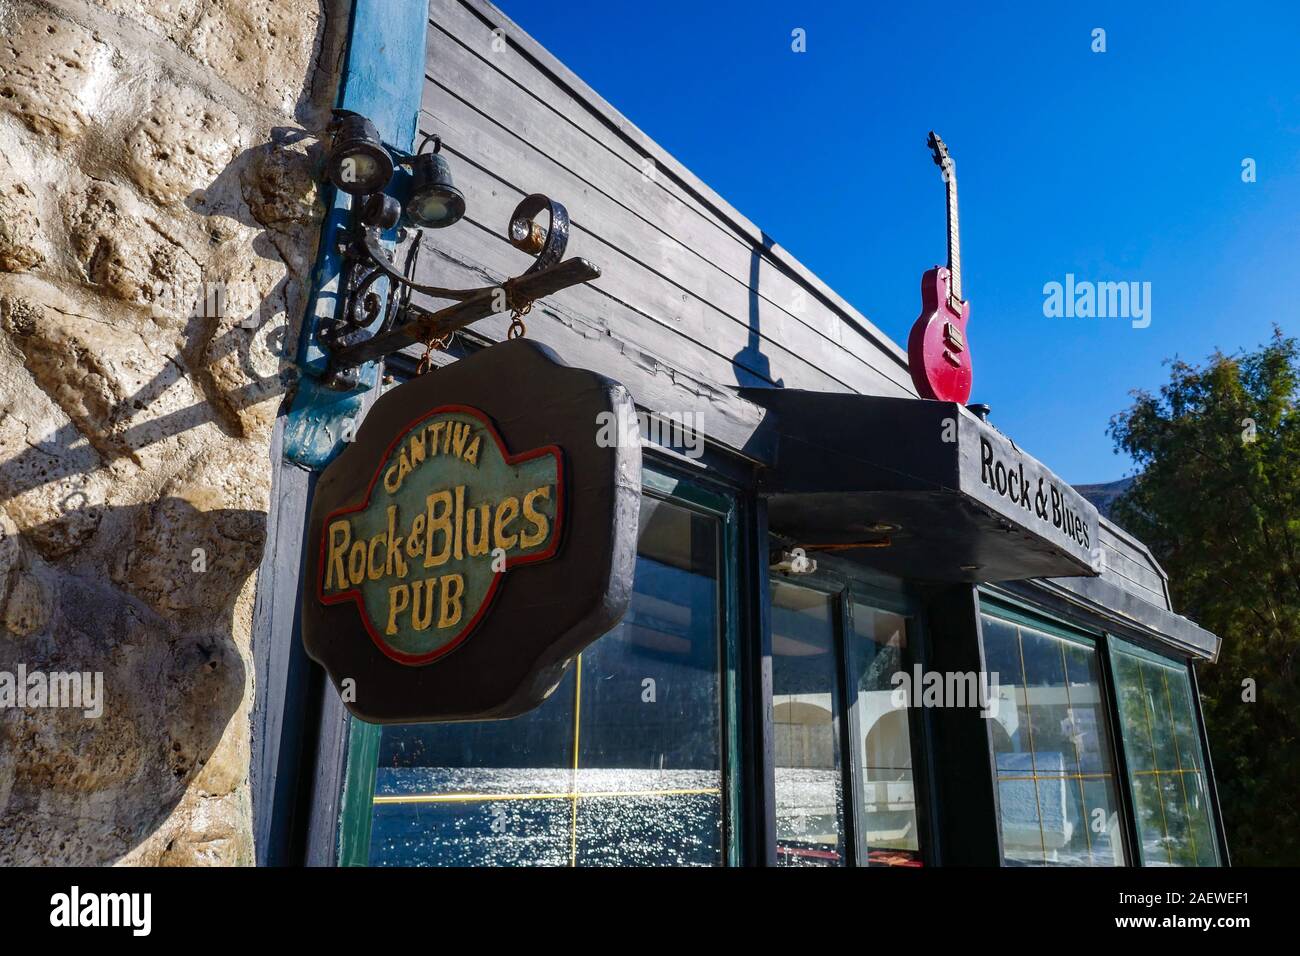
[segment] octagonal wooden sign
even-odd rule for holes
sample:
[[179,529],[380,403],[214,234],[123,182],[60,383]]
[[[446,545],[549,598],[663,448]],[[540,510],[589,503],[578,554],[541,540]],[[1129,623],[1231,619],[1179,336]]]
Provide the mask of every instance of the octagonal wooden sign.
[[523,339],[504,343],[401,385],[377,400],[346,450],[321,475],[312,498],[301,628],[307,653],[324,666],[352,714],[376,722],[493,719],[518,715],[539,704],[558,683],[570,659],[620,620],[630,599],[640,492],[640,448],[635,442],[609,442],[602,422],[630,420],[636,412],[624,387],[596,373],[567,366],[547,347]]

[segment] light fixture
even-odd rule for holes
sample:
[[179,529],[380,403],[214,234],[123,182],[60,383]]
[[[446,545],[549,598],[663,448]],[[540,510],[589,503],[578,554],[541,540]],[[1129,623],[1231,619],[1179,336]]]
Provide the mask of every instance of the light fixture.
[[[440,153],[441,138],[432,134],[425,138],[418,153],[408,161],[412,171],[412,180],[402,220],[411,225],[424,228],[443,228],[458,222],[465,214],[465,200],[460,191],[454,186],[450,167]],[[432,152],[426,154],[423,149],[431,140],[434,144]]]
[[357,217],[364,226],[378,228],[381,232],[391,229],[397,225],[402,215],[402,206],[394,197],[378,191],[362,198]]
[[374,123],[366,117],[350,111],[336,110],[330,129],[333,135],[326,168],[328,178],[339,189],[352,195],[363,195],[380,192],[388,185],[394,170],[393,158],[383,145]]
[[[338,230],[338,253],[341,259],[335,316],[320,323],[316,341],[329,360],[322,381],[329,387],[348,392],[361,386],[360,367],[415,343],[425,343],[427,352],[469,324],[507,309],[512,314],[511,337],[536,299],[599,277],[600,270],[584,258],[563,259],[571,227],[565,206],[541,194],[529,194],[516,206],[505,236],[514,247],[534,257],[532,264],[520,274],[495,285],[469,289],[449,289],[414,281],[422,228],[444,228],[460,220],[465,212],[465,198],[455,186],[437,135],[428,134],[415,155],[384,145],[373,121],[349,110],[336,110],[328,131],[332,137],[325,168],[327,177],[339,190],[352,196],[350,226]],[[410,301],[414,292],[426,297],[452,300],[453,304],[432,312]],[[408,245],[404,265],[397,267],[394,254],[385,247],[385,234]],[[410,174],[393,178],[397,166],[410,168]],[[537,219],[545,211],[550,221],[544,226]],[[388,192],[389,188],[406,199],[405,204]],[[423,151],[432,140],[433,151]]]

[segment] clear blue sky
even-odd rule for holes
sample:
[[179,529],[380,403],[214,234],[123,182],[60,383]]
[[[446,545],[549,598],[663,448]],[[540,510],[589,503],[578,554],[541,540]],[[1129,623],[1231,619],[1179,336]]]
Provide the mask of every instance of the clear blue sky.
[[[902,345],[919,311],[919,275],[945,256],[943,185],[924,145],[932,126],[947,140],[958,163],[965,293],[972,303],[970,337],[976,364],[972,401],[987,401],[1000,428],[1074,484],[1112,480],[1132,471],[1105,434],[1110,415],[1128,406],[1130,388],[1156,388],[1168,378],[1161,361],[1175,355],[1199,362],[1217,346],[1229,352],[1265,341],[1273,322],[1300,331],[1300,3],[963,3],[627,2],[497,0],[505,11],[584,80]],[[1136,330],[1127,319],[1045,318],[1043,286],[1068,274],[1087,280],[1151,282],[1151,325]],[[807,53],[791,52],[791,30],[806,30]],[[1258,182],[1242,183],[1242,160],[1256,159]],[[1106,29],[1106,53],[1092,53],[1092,29]]]

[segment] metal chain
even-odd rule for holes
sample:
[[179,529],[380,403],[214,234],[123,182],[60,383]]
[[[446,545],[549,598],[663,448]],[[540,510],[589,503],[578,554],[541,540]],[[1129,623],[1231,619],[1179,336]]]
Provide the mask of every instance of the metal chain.
[[421,376],[432,368],[431,355],[436,350],[445,350],[450,343],[454,332],[450,332],[440,337],[432,337],[426,344],[425,350],[416,372],[417,376]]
[[532,310],[533,301],[529,299],[517,300],[514,294],[511,281],[507,281],[503,286],[506,294],[507,304],[512,310],[511,322],[507,334],[508,339],[512,340],[526,335],[526,326],[522,318]]
[[522,317],[530,312],[533,304],[530,302],[513,312],[510,326],[508,330],[507,337],[512,340],[526,335],[526,326]]
[[[511,340],[525,336],[528,330],[522,318],[531,311],[534,304],[532,300],[516,300],[511,283],[507,281],[503,286],[506,294],[507,305],[512,311],[511,322],[506,337]],[[455,332],[450,332],[440,337],[433,337],[428,340],[416,374],[423,375],[432,368],[432,353],[436,350],[446,350]]]

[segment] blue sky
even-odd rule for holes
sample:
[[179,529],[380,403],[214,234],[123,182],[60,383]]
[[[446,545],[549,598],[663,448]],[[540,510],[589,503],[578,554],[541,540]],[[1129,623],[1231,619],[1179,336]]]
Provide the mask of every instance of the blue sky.
[[[919,276],[945,256],[943,186],[924,144],[930,127],[942,134],[958,162],[964,287],[973,307],[969,334],[975,361],[974,401],[988,402],[999,427],[1072,483],[1114,480],[1132,470],[1105,433],[1111,415],[1128,406],[1130,388],[1156,388],[1168,378],[1162,360],[1175,355],[1199,362],[1217,346],[1228,352],[1264,342],[1274,321],[1295,334],[1300,326],[1300,4],[854,3],[498,0],[504,11],[659,143],[902,345],[919,312]],[[1080,280],[1151,282],[1150,326],[1136,330],[1126,318],[1045,318],[1043,286],[1069,273]],[[791,30],[806,30],[807,53],[791,52]],[[1106,30],[1106,53],[1091,52],[1093,28]],[[1242,182],[1242,160],[1256,160],[1257,182]]]

